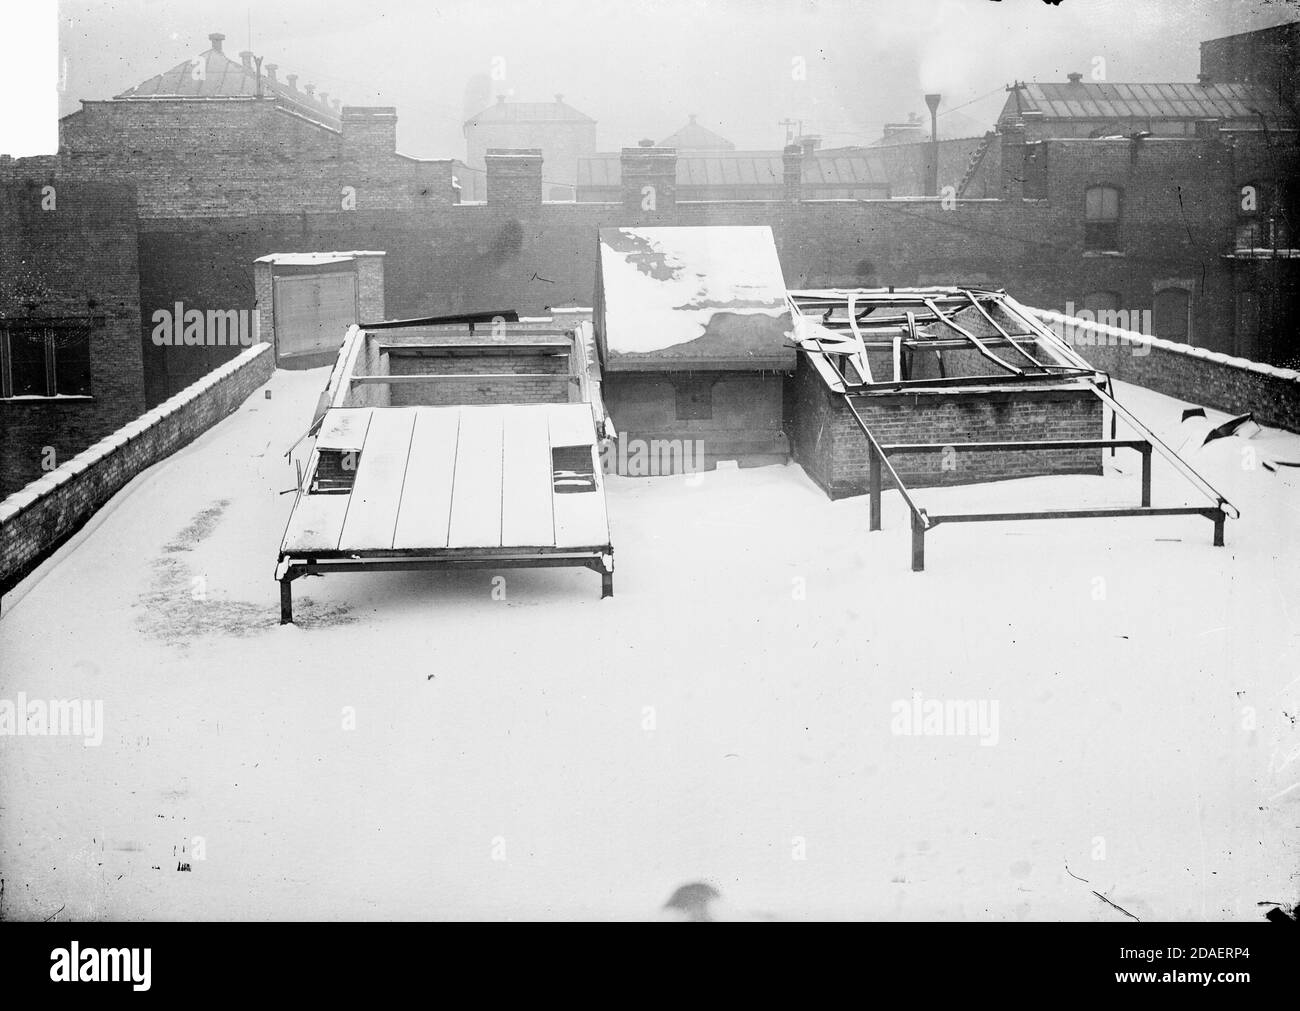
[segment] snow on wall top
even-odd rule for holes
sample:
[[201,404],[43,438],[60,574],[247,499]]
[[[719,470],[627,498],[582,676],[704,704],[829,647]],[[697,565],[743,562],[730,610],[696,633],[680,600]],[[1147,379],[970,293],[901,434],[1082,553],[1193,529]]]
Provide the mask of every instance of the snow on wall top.
[[602,299],[600,345],[608,371],[690,369],[794,369],[796,355],[789,339],[793,324],[772,232],[768,226],[669,226],[600,229],[599,283]]

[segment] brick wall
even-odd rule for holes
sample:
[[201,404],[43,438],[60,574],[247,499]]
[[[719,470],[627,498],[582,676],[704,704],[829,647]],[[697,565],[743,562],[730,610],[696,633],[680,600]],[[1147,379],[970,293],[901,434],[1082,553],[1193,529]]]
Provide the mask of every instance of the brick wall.
[[[1102,404],[1090,391],[1039,391],[974,394],[912,395],[858,399],[855,403],[864,421],[881,444],[1104,438]],[[834,499],[867,493],[868,487],[868,444],[841,398],[831,392],[801,354],[795,376],[795,456],[809,475]],[[952,455],[899,453],[889,459],[908,487],[963,484],[1054,474],[1102,474],[1101,450],[1030,451],[962,453],[958,447]],[[886,470],[883,474],[886,487],[893,486]]]
[[1300,433],[1300,373],[1165,340],[1048,311],[1036,310],[1040,318],[1077,350],[1093,366],[1107,372],[1116,379],[1152,389],[1184,401],[1200,404],[1233,414],[1251,412],[1258,423]]
[[153,410],[107,436],[44,477],[0,501],[0,594],[8,591],[78,529],[102,506],[135,476],[198,437],[237,408],[255,390],[267,382],[275,368],[271,346],[260,343],[242,352],[236,359]]
[[521,379],[484,378],[480,379],[449,378],[422,383],[401,383],[390,386],[391,403],[395,406],[532,403],[566,403],[570,401],[569,362],[567,355],[523,355],[467,357],[434,357],[387,354],[389,374],[396,376],[427,375],[482,375],[486,377],[506,373],[545,373]]
[[71,182],[53,174],[33,174],[0,182],[0,277],[5,280],[0,296],[0,313],[7,317],[97,318],[89,333],[91,381],[90,398],[0,399],[0,496],[10,494],[145,411],[142,364],[135,193],[129,184]]

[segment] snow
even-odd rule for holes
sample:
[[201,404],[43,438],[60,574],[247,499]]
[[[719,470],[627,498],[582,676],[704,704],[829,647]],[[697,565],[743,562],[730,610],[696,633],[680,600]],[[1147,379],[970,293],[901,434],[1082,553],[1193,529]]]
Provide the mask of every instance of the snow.
[[[600,600],[597,574],[580,570],[365,573],[295,583],[297,626],[279,627],[274,562],[295,476],[282,451],[300,434],[327,372],[280,372],[226,421],[137,479],[13,596],[0,620],[0,699],[102,699],[105,741],[0,736],[0,914],[11,919],[652,918],[680,885],[711,881],[735,916],[1123,920],[1095,891],[1142,919],[1259,919],[1262,901],[1296,901],[1300,669],[1299,470],[1246,466],[1255,444],[1261,457],[1300,459],[1300,437],[1265,429],[1257,439],[1217,439],[1191,459],[1243,512],[1216,549],[1202,517],[941,526],[927,537],[927,572],[910,572],[907,517],[896,493],[885,494],[883,532],[868,534],[866,500],[828,501],[796,465],[647,479],[610,477],[606,485],[617,552],[614,599]],[[916,492],[918,503],[937,512],[1137,501],[1137,455],[1118,453],[1108,478],[1055,477]],[[894,707],[915,697],[999,703],[996,746],[968,737],[891,734]],[[1121,399],[1177,446],[1181,403],[1120,384]],[[1163,461],[1155,461],[1154,502],[1197,499]]]
[[605,303],[605,330],[611,353],[650,353],[696,340],[703,336],[717,312],[780,318],[788,311],[783,277],[772,234],[769,226],[673,226],[602,229],[600,244],[600,262]]

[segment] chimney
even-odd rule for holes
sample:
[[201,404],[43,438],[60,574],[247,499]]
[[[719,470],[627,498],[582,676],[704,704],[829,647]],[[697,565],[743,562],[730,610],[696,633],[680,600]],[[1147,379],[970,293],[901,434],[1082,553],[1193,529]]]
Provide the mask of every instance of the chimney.
[[278,65],[273,63],[269,63],[264,66],[268,77],[273,83],[278,83],[277,75]]
[[489,206],[506,213],[517,215],[540,210],[542,199],[542,154],[540,149],[514,149],[488,148],[485,154],[486,174],[486,200]]
[[501,105],[506,103],[506,96],[503,94],[497,94],[497,104]]
[[938,197],[939,153],[937,123],[937,111],[941,101],[941,95],[937,93],[925,94],[925,100],[931,116],[931,133],[930,142],[926,149],[925,156],[926,169],[925,178],[925,196]]
[[800,146],[795,144],[790,144],[783,149],[783,196],[785,201],[789,203],[798,203],[801,199],[802,173],[802,164],[803,152]]
[[358,194],[358,205],[370,210],[384,199],[385,182],[378,167],[386,165],[396,150],[396,131],[397,115],[394,107],[364,107],[342,106],[340,124],[342,164],[342,183],[356,187]]
[[811,156],[820,147],[821,139],[818,135],[804,135],[800,140],[803,156]]
[[697,114],[689,114],[689,124],[693,125],[696,124],[697,118]]
[[290,74],[286,76],[286,80],[289,86],[292,90],[297,91],[297,86],[298,74]]
[[331,107],[335,112],[339,112],[341,109],[341,102],[338,98],[334,98],[331,102]]
[[238,54],[242,64],[245,69],[252,69],[253,52],[246,50]]
[[1068,80],[1070,84],[1079,84],[1082,82],[1083,74],[1079,72],[1068,73]]
[[636,215],[673,215],[676,209],[677,153],[676,148],[662,148],[643,140],[638,146],[621,150],[621,183],[624,211]]
[[222,45],[226,36],[221,33],[211,33],[208,37],[210,41],[212,50],[219,53],[223,52]]
[[315,93],[315,84],[308,83],[303,89],[306,94],[310,97],[314,97]]
[[556,104],[561,104],[564,97],[562,93],[556,93],[554,97]]
[[328,93],[324,91],[321,91],[318,96],[321,103],[329,105],[328,97]]

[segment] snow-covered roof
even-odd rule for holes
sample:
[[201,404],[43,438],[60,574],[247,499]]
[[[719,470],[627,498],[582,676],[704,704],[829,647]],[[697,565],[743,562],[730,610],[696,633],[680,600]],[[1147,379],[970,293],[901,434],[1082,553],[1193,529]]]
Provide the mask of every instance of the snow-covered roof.
[[785,285],[771,230],[768,226],[607,227],[599,232],[598,292],[600,320],[598,332],[602,357],[608,371],[703,369],[793,369],[796,356],[789,339],[793,323],[786,298]]

